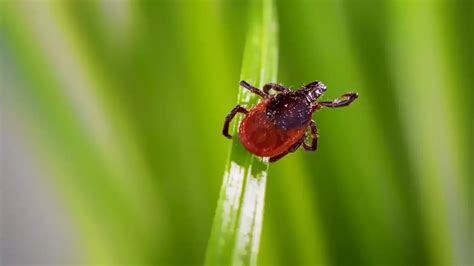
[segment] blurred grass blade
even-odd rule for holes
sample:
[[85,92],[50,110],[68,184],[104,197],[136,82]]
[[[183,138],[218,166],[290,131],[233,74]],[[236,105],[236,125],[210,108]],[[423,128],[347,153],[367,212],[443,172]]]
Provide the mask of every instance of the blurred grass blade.
[[[264,198],[268,164],[253,156],[242,147],[238,139],[234,137],[225,172],[212,230],[207,249],[206,260],[206,265],[256,265],[263,219]],[[251,1],[249,16],[250,21],[244,54],[241,78],[258,87],[270,82],[276,82],[278,54],[277,25],[275,10],[272,0]],[[250,107],[258,101],[257,96],[239,87],[238,104]],[[237,131],[237,127],[242,118],[237,117],[230,132],[235,135]]]
[[[413,4],[410,9],[404,8],[401,1],[392,1],[394,22],[391,31],[393,42],[392,66],[397,66],[395,73],[397,80],[397,93],[402,111],[409,107],[414,113],[401,112],[405,124],[401,129],[405,131],[409,145],[411,159],[416,172],[418,195],[423,206],[421,220],[425,228],[424,233],[428,243],[427,247],[433,262],[439,265],[468,265],[469,255],[469,241],[465,232],[469,232],[468,217],[468,204],[463,200],[467,198],[463,186],[463,178],[466,174],[460,154],[463,149],[460,123],[457,122],[459,113],[451,107],[458,105],[460,94],[454,90],[458,81],[456,73],[444,53],[442,34],[445,14],[436,12],[443,6],[429,5],[421,3]],[[424,45],[424,41],[432,44],[428,50]],[[430,87],[430,94],[422,87]]]

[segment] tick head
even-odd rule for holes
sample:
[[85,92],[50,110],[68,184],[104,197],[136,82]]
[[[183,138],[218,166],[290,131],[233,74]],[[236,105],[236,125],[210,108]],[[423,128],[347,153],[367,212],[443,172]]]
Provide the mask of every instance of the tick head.
[[306,96],[309,101],[312,102],[321,96],[327,89],[327,88],[323,83],[319,81],[316,81],[304,86],[302,89]]

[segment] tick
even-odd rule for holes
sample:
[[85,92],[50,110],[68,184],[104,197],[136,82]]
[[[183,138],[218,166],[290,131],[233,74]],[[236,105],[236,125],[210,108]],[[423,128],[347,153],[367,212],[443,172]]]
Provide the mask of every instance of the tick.
[[[343,94],[342,96],[333,101],[316,101],[327,89],[323,83],[316,81],[303,86],[297,90],[293,91],[281,85],[273,83],[265,84],[262,90],[252,86],[245,81],[241,81],[239,85],[263,98],[259,103],[249,110],[239,105],[232,109],[225,119],[223,130],[223,135],[231,140],[232,136],[228,132],[230,123],[237,113],[243,113],[245,116],[239,127],[239,138],[241,143],[248,151],[257,156],[264,157],[269,157],[269,162],[274,162],[282,158],[289,153],[296,151],[302,144],[306,151],[316,151],[318,143],[318,133],[315,121],[312,118],[312,114],[316,111],[324,107],[335,108],[347,106],[351,104],[354,100],[358,98],[358,94],[353,92]],[[311,133],[311,143],[306,143],[308,128]],[[269,94],[272,89],[278,94],[273,95]]]

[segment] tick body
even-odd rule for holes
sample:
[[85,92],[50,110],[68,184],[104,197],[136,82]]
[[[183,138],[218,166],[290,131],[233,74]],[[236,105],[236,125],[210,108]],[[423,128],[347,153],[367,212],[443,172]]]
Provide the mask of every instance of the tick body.
[[[318,136],[316,124],[312,119],[312,115],[315,111],[325,107],[335,108],[340,107],[347,106],[359,97],[357,93],[346,93],[336,100],[328,102],[318,102],[317,100],[326,90],[326,86],[318,81],[313,82],[302,87],[295,92],[279,84],[271,83],[264,85],[263,90],[254,87],[244,81],[240,81],[241,86],[262,97],[260,102],[248,111],[244,107],[237,105],[226,117],[223,130],[223,135],[230,139],[232,139],[228,132],[230,122],[235,116],[239,112],[245,115],[239,127],[239,139],[243,146],[250,152],[257,156],[264,157],[269,157],[269,162],[274,162],[280,159],[289,153],[297,150],[302,145],[306,151],[316,151],[318,142]],[[306,142],[308,131],[310,131],[311,137],[311,143]],[[274,95],[268,94],[271,89],[278,93]]]

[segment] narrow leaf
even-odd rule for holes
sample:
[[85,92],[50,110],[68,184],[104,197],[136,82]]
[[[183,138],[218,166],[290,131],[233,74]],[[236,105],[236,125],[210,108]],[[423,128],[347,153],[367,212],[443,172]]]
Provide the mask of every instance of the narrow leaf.
[[[264,198],[268,167],[268,163],[250,154],[240,143],[236,135],[237,129],[243,117],[237,116],[230,131],[234,136],[230,153],[225,169],[224,177],[209,243],[207,248],[206,265],[256,265],[263,220],[264,206]],[[278,53],[277,24],[275,10],[272,0],[251,1],[249,16],[250,23],[245,48],[241,75],[241,79],[246,81],[255,86],[261,88],[265,83],[276,82],[277,72]],[[238,99],[237,103],[250,109],[259,99],[257,96],[246,90],[239,88]]]

